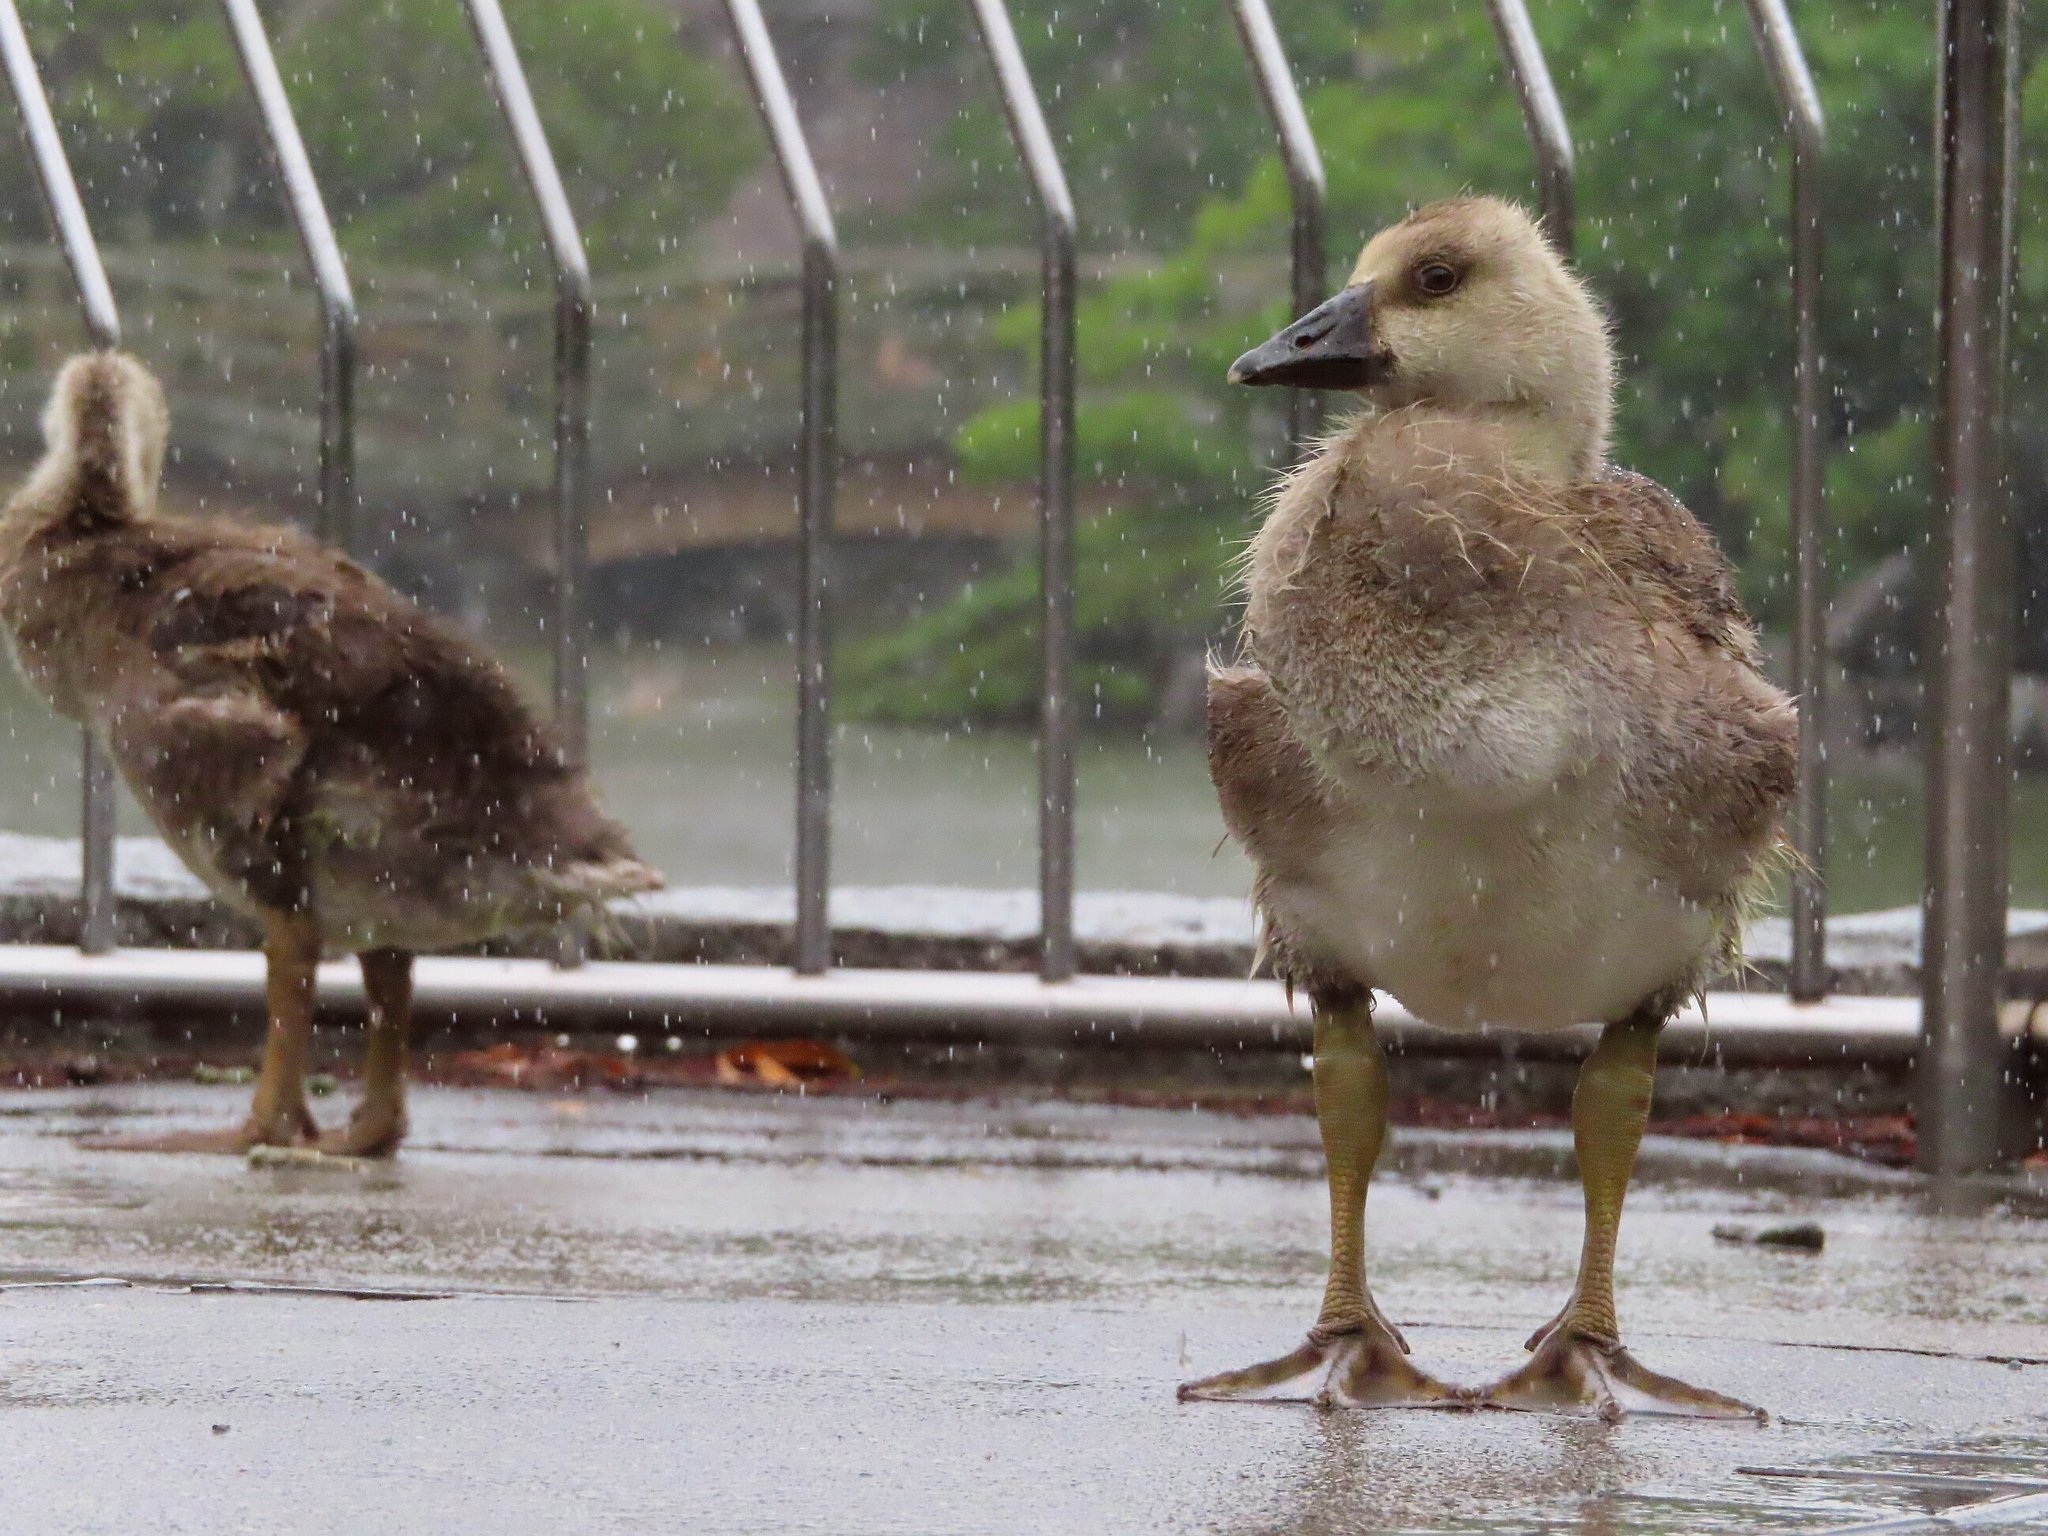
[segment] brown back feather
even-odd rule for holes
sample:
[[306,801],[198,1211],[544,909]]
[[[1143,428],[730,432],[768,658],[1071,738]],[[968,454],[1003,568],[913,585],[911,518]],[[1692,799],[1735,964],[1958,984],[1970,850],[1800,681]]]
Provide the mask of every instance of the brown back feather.
[[452,843],[551,864],[632,857],[623,829],[599,810],[556,732],[530,708],[502,667],[447,623],[417,607],[367,571],[291,532],[152,518],[95,541],[126,575],[116,586],[114,622],[146,639],[157,661],[192,691],[254,691],[304,729],[308,782],[371,775],[403,787],[447,818],[443,832]]

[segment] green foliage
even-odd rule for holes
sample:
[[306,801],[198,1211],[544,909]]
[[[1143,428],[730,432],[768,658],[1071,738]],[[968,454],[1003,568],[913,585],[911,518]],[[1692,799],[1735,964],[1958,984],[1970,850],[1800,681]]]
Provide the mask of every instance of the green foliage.
[[[1780,121],[1740,3],[1649,7],[1626,0],[1539,0],[1533,9],[1578,146],[1577,261],[1612,313],[1623,366],[1615,456],[1673,486],[1740,560],[1747,595],[1767,622],[1782,619],[1789,603],[1789,169]],[[1125,496],[1194,506],[1241,534],[1255,513],[1247,488],[1256,443],[1272,444],[1271,407],[1221,383],[1229,360],[1282,319],[1288,191],[1219,14],[1117,1],[1018,0],[1018,28],[1068,157],[1085,226],[1095,238],[1138,244],[1131,231],[1166,232],[1174,252],[1149,270],[1120,272],[1087,295],[1080,310],[1082,472]],[[1872,1],[1802,10],[1803,37],[1828,117],[1824,347],[1828,366],[1829,494],[1840,580],[1920,538],[1929,516],[1926,456],[1933,264],[1931,133],[1933,38],[1928,14]],[[1363,238],[1414,204],[1470,188],[1538,200],[1526,135],[1482,7],[1431,0],[1306,0],[1280,15],[1328,174],[1333,288]],[[1029,410],[1006,404],[966,422],[956,441],[963,460],[983,474],[1022,476],[1032,454]],[[2029,160],[2023,183],[2022,269],[2033,314],[2048,286],[2047,170]],[[956,668],[978,665],[967,609],[992,602],[986,591],[895,643],[892,664],[908,673],[936,645],[963,646]],[[986,121],[956,129],[963,164],[1009,163]],[[2022,379],[2041,378],[2048,348],[2038,323],[2015,336]],[[1191,163],[1229,189],[1182,208],[1162,188],[1186,184]],[[1102,613],[1111,626],[1160,601],[1141,579],[1118,575],[1132,614]],[[1015,312],[1000,335],[1021,350],[1035,334],[1036,314]],[[2048,89],[2027,93],[2029,131],[2048,127]],[[959,186],[933,195],[947,219],[970,211]],[[1219,571],[1232,540],[1219,538],[1208,564]],[[912,0],[895,0],[899,38]]]
[[[1222,8],[1165,6],[1154,0],[1084,0],[1077,6],[1032,3],[1014,6],[1015,25],[1041,95],[1046,97],[1087,242],[1107,249],[1165,248],[1179,241],[1204,198],[1216,188],[1236,185],[1265,150],[1259,105]],[[948,129],[945,142],[958,174],[934,193],[930,207],[957,239],[1018,242],[1032,237],[1028,197],[966,5],[925,0],[880,0],[881,25],[867,52],[866,74],[878,86],[936,73],[970,80],[969,104]]]
[[[1133,388],[1105,395],[1076,421],[1077,458],[1099,478],[1107,478],[1113,465],[1141,464],[1148,479],[1197,484],[1228,480],[1241,457],[1243,436],[1190,423],[1190,401],[1169,391]],[[1039,406],[1035,399],[1005,402],[984,409],[961,428],[953,443],[962,467],[971,478],[998,483],[1027,480],[1036,474],[1039,460]]]
[[[351,255],[465,264],[505,262],[532,268],[540,255],[536,223],[460,0],[302,0],[264,6],[279,66],[334,220]],[[220,7],[200,0],[25,1],[22,7],[84,193],[112,234],[164,240],[210,239],[246,232],[288,240],[278,191]],[[728,69],[677,39],[674,19],[654,0],[507,0],[505,11],[596,264],[614,267],[659,256],[723,201],[761,150],[744,95]],[[36,200],[24,157],[0,165],[0,206],[25,208]]]
[[[1077,695],[1084,722],[1120,726],[1143,725],[1154,714],[1178,645],[1214,626],[1219,601],[1213,555],[1228,532],[1216,517],[1182,508],[1147,512],[1112,511],[1083,523],[1076,536]],[[941,607],[918,625],[844,644],[839,653],[839,707],[855,717],[892,721],[979,720],[1022,725],[1035,718],[1040,681],[1037,564],[1023,561]]]

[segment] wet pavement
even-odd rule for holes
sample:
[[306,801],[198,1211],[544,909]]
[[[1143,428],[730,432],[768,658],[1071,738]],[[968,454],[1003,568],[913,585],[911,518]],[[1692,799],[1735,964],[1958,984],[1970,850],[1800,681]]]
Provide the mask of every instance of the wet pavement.
[[[950,1104],[669,1091],[642,1098],[425,1090],[414,1100],[414,1142],[395,1165],[344,1171],[83,1150],[79,1133],[227,1121],[246,1090],[161,1085],[0,1094],[0,1520],[7,1532],[786,1532],[1370,1531],[1809,1532],[2009,1501],[1973,1529],[2048,1529],[2048,1185],[2017,1182],[1944,1191],[1828,1155],[1652,1144],[1622,1230],[1622,1320],[1646,1364],[1765,1404],[1767,1426],[1175,1403],[1177,1380],[1279,1352],[1299,1339],[1319,1297],[1324,1211],[1309,1121],[1013,1102]],[[1579,1232],[1567,1140],[1550,1133],[1406,1134],[1375,1187],[1371,1215],[1375,1288],[1427,1366],[1457,1381],[1502,1373],[1571,1285]],[[1717,1243],[1713,1227],[1817,1220],[1827,1238],[1820,1254]]]

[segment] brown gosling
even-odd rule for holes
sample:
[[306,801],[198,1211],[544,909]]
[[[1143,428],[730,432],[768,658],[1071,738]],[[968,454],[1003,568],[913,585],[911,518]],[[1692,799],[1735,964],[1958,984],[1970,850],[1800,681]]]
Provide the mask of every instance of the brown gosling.
[[[1213,668],[1208,691],[1209,761],[1228,828],[1253,859],[1265,950],[1274,969],[1314,1010],[1314,1086],[1332,1207],[1332,1259],[1321,1313],[1305,1344],[1281,1359],[1184,1385],[1184,1399],[1311,1398],[1324,1404],[1470,1406],[1751,1417],[1758,1409],[1648,1371],[1622,1349],[1612,1283],[1618,1221],[1651,1101],[1658,1033],[1683,1003],[1737,954],[1742,914],[1776,848],[1795,773],[1795,709],[1760,673],[1756,638],[1715,544],[1668,491],[1606,461],[1614,362],[1602,311],[1522,209],[1487,197],[1425,206],[1369,242],[1342,292],[1235,363],[1234,382],[1354,391],[1366,405],[1285,478],[1245,559],[1244,664]],[[1540,1031],[1603,1023],[1572,1103],[1587,1222],[1578,1281],[1566,1307],[1530,1340],[1531,1361],[1485,1390],[1454,1389],[1416,1369],[1365,1282],[1364,1200],[1387,1122],[1388,1081],[1370,1010],[1376,987],[1435,1027]]]
[[[0,615],[21,673],[54,710],[93,732],[172,849],[226,903],[263,924],[269,1030],[249,1117],[233,1130],[104,1143],[145,1150],[241,1151],[257,1146],[308,1147],[364,1157],[392,1154],[406,1134],[405,1080],[414,952],[471,943],[515,927],[584,919],[609,901],[662,884],[599,806],[585,776],[494,660],[354,563],[290,530],[158,516],[155,501],[170,422],[159,384],[134,357],[108,351],[74,358],[61,370],[43,420],[47,453],[0,519]],[[322,949],[358,954],[370,1006],[363,1097],[346,1130],[321,1136],[303,1086]]]

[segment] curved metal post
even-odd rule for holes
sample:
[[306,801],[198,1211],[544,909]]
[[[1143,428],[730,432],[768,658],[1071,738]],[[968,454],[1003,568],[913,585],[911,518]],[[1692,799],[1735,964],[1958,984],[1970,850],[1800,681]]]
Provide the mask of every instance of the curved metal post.
[[[2002,187],[2002,213],[1998,371],[2003,387],[2007,390],[2006,407],[2011,408],[2011,329],[2019,275],[2019,179],[2023,161],[2022,140],[2025,57],[2023,46],[2024,0],[2005,0],[2004,34],[2012,41],[2005,51]],[[2009,419],[2004,427],[2009,442],[2013,424]]]
[[1545,230],[1556,250],[1569,257],[1574,243],[1574,157],[1568,125],[1524,0],[1488,0],[1488,10],[1498,37],[1502,59],[1514,85],[1537,164]]
[[355,397],[357,311],[343,260],[254,0],[222,0],[242,69],[255,101],[272,157],[287,194],[288,207],[308,261],[322,307],[320,483],[318,529],[321,538],[346,550],[355,551]]
[[1826,957],[1826,761],[1824,748],[1827,596],[1822,359],[1820,349],[1820,290],[1824,243],[1820,178],[1825,148],[1825,122],[1817,93],[1784,0],[1748,0],[1748,16],[1790,139],[1795,350],[1793,389],[1795,443],[1791,490],[1791,516],[1796,558],[1796,602],[1791,684],[1800,704],[1799,778],[1793,820],[1794,844],[1800,859],[1791,876],[1792,949],[1789,990],[1795,1001],[1810,1002],[1824,997],[1831,986]]
[[[1325,298],[1326,266],[1324,239],[1325,177],[1317,146],[1266,0],[1231,0],[1233,16],[1266,113],[1273,127],[1288,180],[1292,215],[1291,254],[1292,318],[1303,316]],[[1288,437],[1296,453],[1301,452],[1318,419],[1318,400],[1311,390],[1288,391]]]
[[554,712],[562,736],[579,761],[588,757],[588,637],[585,595],[588,561],[588,528],[581,501],[590,431],[590,368],[592,333],[592,285],[584,244],[499,0],[465,0],[492,87],[511,131],[520,168],[538,207],[556,286],[554,371],[555,409],[553,429],[556,573],[554,625]]
[[1041,613],[1043,660],[1040,760],[1041,977],[1048,982],[1070,979],[1076,970],[1073,912],[1074,885],[1075,719],[1072,682],[1074,635],[1073,483],[1075,390],[1075,281],[1077,222],[1071,195],[1004,0],[969,0],[993,68],[1011,132],[1040,206],[1042,247],[1041,420]]
[[[40,190],[76,289],[89,339],[97,349],[118,347],[121,331],[113,296],[14,0],[0,0],[0,55],[21,116]],[[89,953],[108,953],[115,944],[114,858],[117,804],[112,766],[88,731],[81,734],[81,895],[80,948]]]
[[800,230],[803,246],[803,423],[799,491],[800,523],[798,656],[795,969],[802,975],[823,974],[830,965],[829,876],[831,802],[829,628],[830,547],[837,466],[836,425],[838,250],[833,219],[775,49],[756,0],[727,0],[728,16]]
[[2008,891],[2010,680],[2016,614],[2015,541],[2004,459],[2000,319],[2006,308],[2005,126],[2006,53],[2019,45],[2005,0],[1942,0],[1937,66],[1939,86],[1936,137],[1939,228],[1935,473],[1940,508],[1935,541],[1939,593],[1930,633],[1927,852],[1923,965],[1924,1045],[1918,1059],[1915,1107],[1921,1168],[1943,1174],[1981,1171],[2001,1161],[2018,1111],[2019,1086],[1997,1018],[2003,988]]

